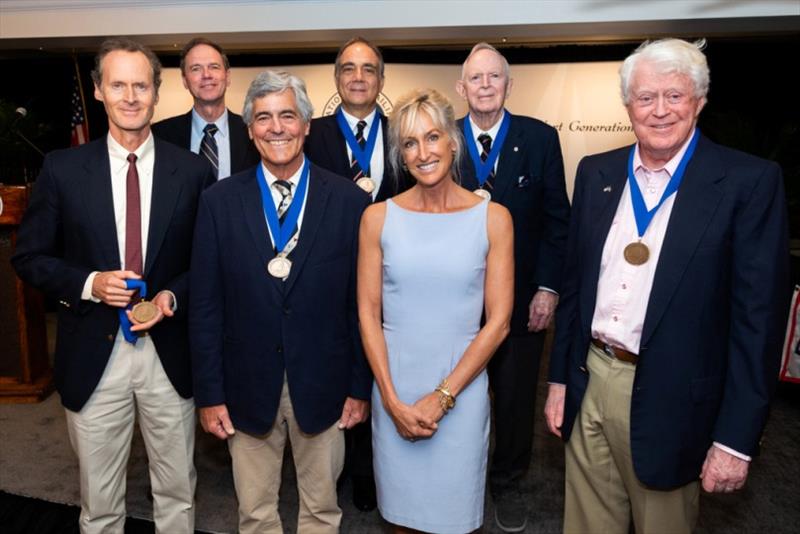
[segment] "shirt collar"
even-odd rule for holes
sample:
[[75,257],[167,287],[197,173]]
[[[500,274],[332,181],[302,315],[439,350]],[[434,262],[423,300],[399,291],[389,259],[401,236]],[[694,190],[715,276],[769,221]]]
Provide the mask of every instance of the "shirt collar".
[[483,133],[488,134],[491,138],[493,143],[497,136],[498,132],[507,112],[503,109],[503,114],[499,117],[495,124],[488,130],[484,131],[475,123],[470,112],[468,115],[473,136],[477,142],[477,137]]
[[118,171],[129,164],[127,160],[129,154],[132,153],[136,155],[139,162],[152,158],[154,154],[154,139],[151,131],[148,135],[147,139],[138,147],[132,152],[129,151],[114,139],[110,132],[107,135],[107,145],[111,163],[113,167],[111,172]]
[[363,119],[354,116],[345,111],[343,107],[340,108],[346,120],[352,131],[355,131],[357,124],[360,120],[364,120],[367,124],[365,130],[365,131],[369,131],[377,115],[377,105],[374,110]]
[[664,170],[668,173],[670,177],[673,176],[680,162],[685,154],[692,139],[694,137],[695,129],[693,129],[691,133],[676,154],[664,165],[662,169],[650,169],[642,163],[640,152],[640,147],[638,141],[635,147],[633,166],[634,172],[638,171],[641,168],[647,171],[652,172]]
[[[204,127],[210,123],[199,115],[193,106],[191,113],[192,113],[192,128],[194,133],[202,138]],[[220,135],[227,138],[229,129],[228,126],[228,112],[227,107],[220,116],[213,122],[219,131],[215,133],[215,136]]]
[[[292,182],[293,190],[296,190],[304,167],[308,162],[307,158],[305,158],[303,163],[298,169],[287,181]],[[261,164],[264,175],[267,181],[268,186],[272,187],[272,185],[278,178],[273,175],[269,170],[262,160]]]

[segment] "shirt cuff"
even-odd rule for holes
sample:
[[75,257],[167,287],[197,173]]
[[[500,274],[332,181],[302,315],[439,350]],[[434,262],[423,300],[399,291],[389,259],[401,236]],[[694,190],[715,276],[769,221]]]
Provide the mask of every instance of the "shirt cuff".
[[715,441],[712,445],[740,459],[749,462],[753,459],[751,457],[734,450],[730,448]]
[[538,290],[545,291],[551,293],[552,293],[558,296],[559,294],[558,292],[552,289],[545,286],[538,286]]
[[83,289],[81,295],[81,300],[88,300],[96,303],[100,303],[100,299],[98,299],[92,295],[92,290],[93,284],[95,277],[100,273],[97,271],[93,271],[87,278],[84,284]]
[[[161,291],[158,294],[165,293],[169,294],[172,298],[172,302],[171,311],[174,312],[177,310],[177,299],[175,295],[172,291],[165,289]],[[156,297],[158,296],[157,294]]]

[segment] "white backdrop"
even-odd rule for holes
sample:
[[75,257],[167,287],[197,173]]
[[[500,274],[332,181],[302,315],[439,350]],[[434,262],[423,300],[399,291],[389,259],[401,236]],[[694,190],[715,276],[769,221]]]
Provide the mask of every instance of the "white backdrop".
[[[629,121],[619,95],[618,69],[620,62],[595,62],[537,65],[514,65],[512,69],[513,87],[506,107],[513,113],[532,116],[545,121],[558,129],[564,158],[567,186],[570,197],[577,164],[583,156],[608,150],[634,142]],[[386,64],[386,83],[379,101],[385,112],[391,112],[391,103],[407,91],[416,87],[434,87],[450,98],[456,109],[457,117],[466,114],[466,104],[455,91],[455,82],[460,76],[460,66],[435,65]],[[279,66],[304,79],[317,116],[331,112],[337,102],[332,65]],[[164,69],[159,103],[153,121],[187,112],[192,104],[191,97],[182,85],[178,68]],[[263,68],[233,68],[232,82],[227,94],[227,104],[234,112],[241,113],[244,97],[250,82]]]

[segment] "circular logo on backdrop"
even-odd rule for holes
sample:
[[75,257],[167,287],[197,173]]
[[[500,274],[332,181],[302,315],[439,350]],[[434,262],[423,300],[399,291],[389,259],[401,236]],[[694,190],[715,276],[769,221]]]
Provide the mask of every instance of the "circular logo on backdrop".
[[[321,116],[325,116],[332,115],[341,103],[341,98],[337,91],[327,101],[322,111]],[[377,104],[385,116],[387,116],[391,113],[393,106],[391,102],[385,94],[379,93],[377,100]]]

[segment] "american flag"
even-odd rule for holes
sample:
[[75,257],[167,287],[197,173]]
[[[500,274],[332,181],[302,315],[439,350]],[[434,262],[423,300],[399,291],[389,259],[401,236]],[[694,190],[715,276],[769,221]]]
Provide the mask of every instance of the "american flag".
[[86,143],[89,139],[87,122],[82,101],[82,94],[77,73],[73,77],[73,88],[71,102],[71,146],[78,146]]

